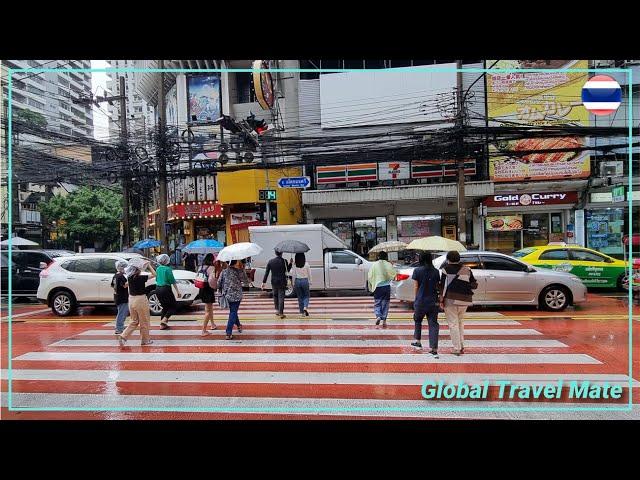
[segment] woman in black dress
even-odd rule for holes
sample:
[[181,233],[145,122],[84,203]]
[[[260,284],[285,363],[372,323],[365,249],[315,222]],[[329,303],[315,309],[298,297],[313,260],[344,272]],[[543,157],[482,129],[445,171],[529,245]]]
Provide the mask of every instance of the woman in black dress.
[[207,326],[211,321],[211,330],[215,330],[217,328],[214,322],[213,311],[213,306],[215,302],[215,291],[217,288],[217,281],[219,273],[214,266],[214,258],[213,254],[209,253],[205,257],[199,271],[205,273],[207,277],[207,281],[204,287],[200,289],[200,297],[205,306],[205,314],[203,327],[201,335],[206,336],[210,334],[207,330]]

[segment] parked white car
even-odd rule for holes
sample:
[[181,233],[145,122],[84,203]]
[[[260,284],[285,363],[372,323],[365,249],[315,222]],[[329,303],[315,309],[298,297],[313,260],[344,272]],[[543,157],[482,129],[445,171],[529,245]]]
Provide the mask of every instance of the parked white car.
[[[530,305],[553,311],[562,311],[568,306],[586,301],[586,287],[577,276],[567,273],[534,267],[506,255],[494,252],[469,251],[461,253],[461,262],[470,267],[478,283],[478,287],[473,296],[473,305]],[[398,269],[396,280],[391,283],[391,295],[397,299],[410,302],[414,302],[414,284],[412,277],[415,266]],[[440,268],[446,259],[445,254],[433,260],[434,267]]]
[[[40,274],[40,282],[37,294],[38,300],[51,308],[54,314],[61,316],[67,316],[72,314],[78,306],[113,305],[114,301],[113,296],[114,292],[111,283],[115,270],[115,262],[119,259],[128,259],[141,256],[133,253],[96,253],[91,254],[77,254],[72,256],[58,257],[44,270]],[[190,306],[199,294],[199,290],[194,286],[195,273],[183,270],[174,270],[174,276],[181,294],[181,298],[177,299],[179,306]],[[155,278],[147,283],[147,295],[149,299],[151,315],[160,315],[162,308],[155,293]]]

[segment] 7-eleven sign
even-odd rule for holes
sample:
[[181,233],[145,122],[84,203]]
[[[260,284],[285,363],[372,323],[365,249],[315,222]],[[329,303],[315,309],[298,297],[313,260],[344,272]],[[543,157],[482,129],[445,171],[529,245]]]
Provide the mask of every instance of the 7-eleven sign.
[[409,162],[380,162],[378,166],[379,172],[379,180],[385,180],[410,179],[410,166]]

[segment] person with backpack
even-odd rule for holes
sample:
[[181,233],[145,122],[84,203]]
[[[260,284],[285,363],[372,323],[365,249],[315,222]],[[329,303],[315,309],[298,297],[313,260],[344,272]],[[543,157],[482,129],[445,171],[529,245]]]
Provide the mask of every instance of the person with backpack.
[[452,354],[459,356],[464,353],[464,335],[463,318],[469,305],[472,305],[473,291],[478,285],[470,268],[464,265],[460,261],[460,254],[456,251],[447,252],[446,261],[441,268],[440,292],[440,306],[444,309],[447,322],[449,326],[451,339],[453,346]]
[[215,292],[217,287],[219,271],[215,269],[214,260],[214,254],[208,253],[204,258],[194,283],[196,287],[200,289],[200,297],[205,306],[205,316],[201,335],[206,336],[210,334],[207,330],[207,325],[211,322],[211,331],[217,328],[214,322],[213,308],[215,301]]
[[261,288],[263,291],[267,280],[271,272],[271,281],[275,310],[276,308],[276,315],[281,318],[287,318],[284,314],[285,295],[285,291],[287,284],[287,276],[290,266],[287,261],[282,258],[282,252],[275,251],[276,256],[270,260],[267,264]]
[[129,314],[129,307],[128,303],[129,299],[127,280],[124,273],[128,263],[126,260],[117,260],[115,263],[115,267],[117,272],[112,279],[111,285],[114,290],[114,299],[117,309],[117,315],[115,321],[115,334],[120,335],[124,330],[124,324],[125,320]]
[[439,302],[439,291],[440,275],[437,269],[433,266],[431,253],[427,252],[421,252],[420,257],[420,266],[413,271],[412,278],[415,286],[414,317],[415,328],[414,333],[414,341],[411,345],[416,348],[421,349],[422,321],[426,315],[428,322],[429,343],[430,353],[433,358],[439,358],[438,353],[439,323],[438,324]]
[[390,289],[390,282],[394,279],[397,274],[396,270],[388,260],[388,254],[383,251],[378,254],[378,259],[371,267],[368,273],[368,285],[370,290],[374,295],[374,312],[376,316],[376,325],[377,329],[382,321],[382,328],[387,328],[387,318],[389,307],[391,290]]

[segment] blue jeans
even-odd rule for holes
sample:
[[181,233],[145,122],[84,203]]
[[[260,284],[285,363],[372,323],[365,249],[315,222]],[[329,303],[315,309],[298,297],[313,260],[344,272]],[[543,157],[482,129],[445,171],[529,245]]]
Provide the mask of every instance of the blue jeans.
[[241,326],[239,319],[238,314],[239,307],[241,302],[240,301],[234,302],[229,301],[229,315],[226,330],[226,335],[231,335],[233,330],[233,325]]
[[129,314],[129,308],[128,303],[122,303],[117,305],[116,328],[116,332],[123,332],[124,328],[124,324],[125,320]]
[[310,295],[310,291],[309,282],[307,278],[296,278],[295,283],[295,291],[297,296],[299,307],[300,313],[304,313],[304,310],[308,308]]
[[374,294],[374,311],[376,318],[380,318],[381,320],[386,321],[389,309],[390,299],[390,285],[376,287]]
[[419,341],[421,340],[422,322],[426,315],[428,322],[429,344],[430,348],[437,351],[438,347],[439,329],[438,316],[439,310],[439,306],[434,303],[423,304],[419,303],[414,303],[414,320],[415,326],[414,335],[414,339]]

